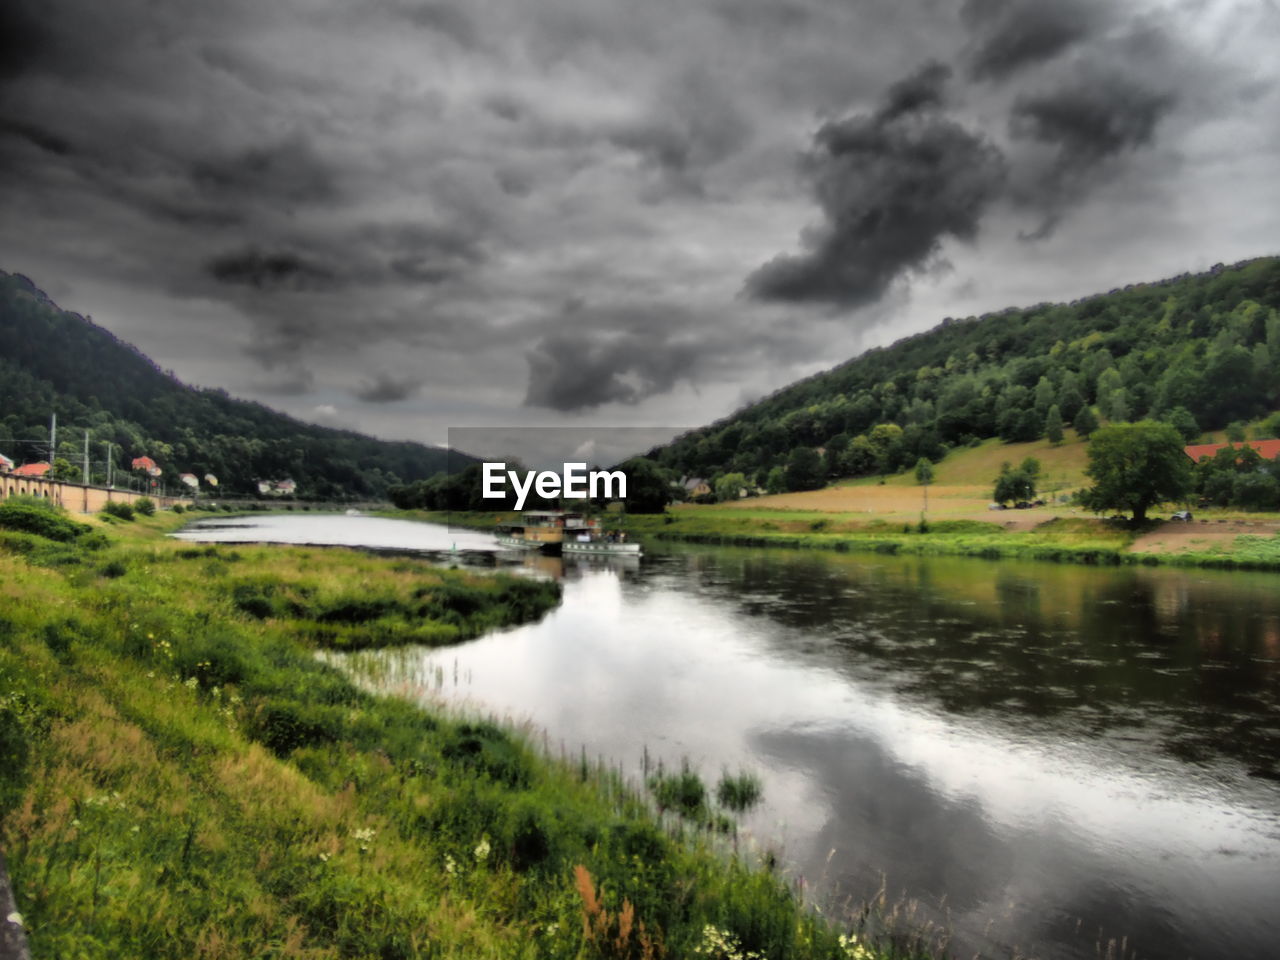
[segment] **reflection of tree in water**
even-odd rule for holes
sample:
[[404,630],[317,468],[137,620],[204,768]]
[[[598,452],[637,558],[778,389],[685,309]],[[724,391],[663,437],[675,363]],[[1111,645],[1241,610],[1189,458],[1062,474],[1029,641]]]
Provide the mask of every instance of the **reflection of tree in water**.
[[1259,776],[1280,773],[1280,591],[1274,575],[1124,568],[1100,569],[955,560],[720,550],[690,554],[685,572],[706,592],[732,598],[744,616],[765,617],[790,629],[769,636],[789,656],[822,657],[835,669],[957,713],[987,712],[1012,722],[1047,724],[1055,734],[1152,738],[1180,759],[1205,762],[1221,755],[1246,762]]

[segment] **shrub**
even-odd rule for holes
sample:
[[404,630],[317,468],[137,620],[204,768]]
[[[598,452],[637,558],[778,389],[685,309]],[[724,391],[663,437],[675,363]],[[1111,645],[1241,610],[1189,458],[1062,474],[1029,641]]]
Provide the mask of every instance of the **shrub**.
[[182,514],[186,512],[186,508],[180,503],[175,503],[171,508],[173,513],[178,514]]
[[135,518],[134,510],[129,504],[121,501],[112,501],[105,504],[101,512],[108,516],[127,521],[133,521]]
[[762,785],[760,779],[754,774],[743,771],[734,776],[725,772],[721,777],[717,786],[717,798],[721,805],[736,812],[742,812],[754,806],[760,801],[762,794]]
[[71,521],[57,505],[20,501],[17,497],[0,504],[0,528],[34,534],[47,539],[66,542],[74,540],[91,529],[86,525]]
[[143,496],[133,503],[134,510],[139,514],[149,517],[154,515],[156,510],[155,504],[153,500],[147,496]]

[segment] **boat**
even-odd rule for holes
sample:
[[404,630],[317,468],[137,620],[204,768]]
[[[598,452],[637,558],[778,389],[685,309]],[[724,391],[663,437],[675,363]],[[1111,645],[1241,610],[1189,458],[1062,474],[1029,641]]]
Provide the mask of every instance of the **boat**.
[[535,550],[550,554],[605,556],[639,556],[641,551],[640,543],[628,543],[624,532],[606,532],[601,529],[599,520],[577,513],[562,511],[526,511],[520,521],[502,525],[495,536],[500,545],[516,550]]

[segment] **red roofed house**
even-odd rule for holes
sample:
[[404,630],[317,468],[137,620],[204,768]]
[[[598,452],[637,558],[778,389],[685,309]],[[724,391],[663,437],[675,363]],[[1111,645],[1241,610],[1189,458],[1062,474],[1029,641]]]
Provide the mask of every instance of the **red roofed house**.
[[45,476],[51,468],[51,464],[47,462],[38,462],[34,463],[26,464],[17,468],[13,472],[13,476],[24,477],[33,477],[37,478]]
[[14,461],[2,454],[0,454],[0,473],[8,473],[12,471],[14,467]]
[[131,469],[136,471],[139,470],[144,470],[149,473],[157,466],[154,460],[146,456],[143,456],[132,459],[131,463]]
[[1185,453],[1195,464],[1206,458],[1212,458],[1222,449],[1228,446],[1239,449],[1246,445],[1256,451],[1263,460],[1271,460],[1280,455],[1280,439],[1270,439],[1268,440],[1253,440],[1240,443],[1219,443],[1191,445],[1184,448]]

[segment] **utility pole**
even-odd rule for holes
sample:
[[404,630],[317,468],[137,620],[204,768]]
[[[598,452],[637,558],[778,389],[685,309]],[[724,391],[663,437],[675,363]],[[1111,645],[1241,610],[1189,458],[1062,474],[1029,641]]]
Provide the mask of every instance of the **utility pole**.
[[87,486],[90,482],[89,461],[89,433],[87,429],[84,432],[84,446],[83,469],[83,484]]
[[49,445],[49,463],[52,464],[56,456],[56,438],[57,422],[56,411],[51,416],[51,423]]
[[106,469],[107,485],[109,488],[113,487],[113,473],[112,469],[113,465],[112,454],[112,442],[105,442],[106,450],[106,459],[107,465]]

